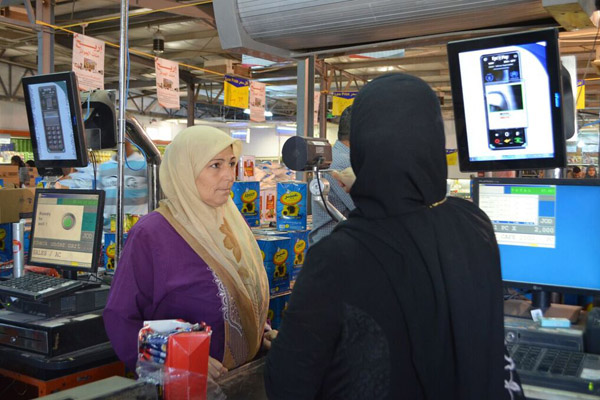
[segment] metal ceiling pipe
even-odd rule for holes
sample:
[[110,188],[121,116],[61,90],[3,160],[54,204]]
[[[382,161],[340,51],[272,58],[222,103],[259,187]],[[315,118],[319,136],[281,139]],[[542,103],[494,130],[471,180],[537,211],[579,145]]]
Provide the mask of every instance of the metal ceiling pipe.
[[276,56],[285,55],[295,58],[295,53],[305,53],[313,50],[386,41],[398,39],[512,24],[550,18],[550,14],[543,8],[539,0],[402,0],[395,1],[383,0],[288,0],[284,1],[262,0],[221,0],[213,3],[219,34],[223,48],[237,51],[270,53]]

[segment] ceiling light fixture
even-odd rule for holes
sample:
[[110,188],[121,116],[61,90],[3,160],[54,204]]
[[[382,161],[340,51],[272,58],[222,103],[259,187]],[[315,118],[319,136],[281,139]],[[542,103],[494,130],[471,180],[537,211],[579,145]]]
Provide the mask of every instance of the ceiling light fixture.
[[153,53],[157,55],[163,53],[164,51],[164,47],[165,41],[164,37],[161,33],[160,29],[157,29],[153,36]]

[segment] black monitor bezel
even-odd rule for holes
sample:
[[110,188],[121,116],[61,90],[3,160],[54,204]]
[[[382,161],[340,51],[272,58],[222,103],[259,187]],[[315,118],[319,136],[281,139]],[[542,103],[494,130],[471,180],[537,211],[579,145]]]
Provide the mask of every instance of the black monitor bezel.
[[[475,205],[479,206],[479,188],[480,184],[517,184],[571,186],[600,186],[600,179],[548,179],[526,178],[473,178],[471,186],[472,191],[471,195],[472,200]],[[600,294],[600,289],[596,290],[587,288],[579,288],[567,286],[558,286],[525,282],[503,280],[504,287],[517,288],[531,290],[540,290],[564,293],[573,293],[585,295],[596,295]]]
[[[460,171],[489,171],[564,168],[566,164],[566,141],[563,122],[563,112],[564,100],[562,86],[560,56],[558,38],[558,30],[554,28],[519,33],[493,36],[451,42],[447,43],[447,48],[457,144]],[[551,108],[553,132],[553,141],[555,154],[553,158],[481,161],[471,161],[469,155],[465,111],[459,60],[459,53],[527,43],[535,43],[540,41],[547,41],[547,64],[551,97]],[[560,108],[553,104],[553,98],[557,92],[560,96]]]
[[[85,137],[85,126],[83,121],[80,96],[78,86],[77,77],[73,71],[64,72],[32,76],[22,78],[22,82],[25,102],[30,133],[36,167],[48,168],[79,167],[84,167],[88,165],[87,143]],[[58,82],[63,80],[67,85],[67,96],[69,100],[69,105],[75,145],[76,159],[72,160],[41,160],[39,156],[39,148],[43,145],[38,143],[31,102],[29,91],[29,85],[33,84],[50,83]]]
[[[104,190],[72,189],[35,189],[33,213],[30,236],[30,250],[27,255],[27,264],[34,266],[57,269],[63,271],[80,271],[88,273],[96,273],[98,269],[98,265],[101,254],[101,246],[103,227],[103,214],[105,202],[105,194]],[[31,260],[31,250],[33,246],[33,240],[35,237],[35,221],[37,212],[39,195],[44,194],[53,194],[51,193],[62,194],[68,194],[73,193],[85,195],[98,195],[99,202],[98,207],[98,216],[95,228],[95,238],[93,246],[92,263],[90,268],[58,265],[49,263],[36,262]]]

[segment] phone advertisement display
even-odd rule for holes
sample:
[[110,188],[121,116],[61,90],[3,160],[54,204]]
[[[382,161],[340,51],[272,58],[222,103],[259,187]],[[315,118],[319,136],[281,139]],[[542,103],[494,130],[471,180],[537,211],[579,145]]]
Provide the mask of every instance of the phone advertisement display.
[[66,82],[59,81],[36,84],[30,84],[28,87],[31,104],[32,114],[35,126],[35,132],[37,143],[42,144],[38,148],[39,158],[46,161],[53,160],[76,160],[77,156],[69,103],[67,96],[67,87]]
[[534,168],[546,169],[565,166],[565,136],[564,132],[561,76],[558,43],[558,32],[554,29],[533,31],[452,42],[448,43],[448,53],[460,167],[461,171],[479,171],[512,170]]
[[545,53],[546,42],[539,42],[525,45],[504,47],[468,52],[459,54],[467,132],[470,161],[485,161],[520,158],[550,158],[554,156],[554,150],[551,114],[551,98]]

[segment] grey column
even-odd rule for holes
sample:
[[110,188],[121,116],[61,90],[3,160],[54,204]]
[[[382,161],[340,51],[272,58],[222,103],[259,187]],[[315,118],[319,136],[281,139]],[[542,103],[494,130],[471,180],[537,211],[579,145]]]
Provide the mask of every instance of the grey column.
[[[297,62],[297,117],[297,136],[314,137],[314,91],[315,69],[315,60],[314,56],[310,56]],[[303,180],[304,176],[303,172],[296,172],[296,180]]]
[[128,97],[126,92],[127,80],[127,68],[128,62],[127,58],[128,50],[128,22],[129,0],[121,0],[120,38],[119,61],[119,101],[118,142],[117,155],[118,167],[117,198],[116,233],[115,270],[116,270],[123,246],[124,198],[124,165],[126,154],[125,150],[126,112]]
[[187,126],[189,127],[194,125],[195,115],[195,86],[193,77],[189,77],[187,80],[187,105],[188,103],[187,112]]
[[[38,32],[38,74],[46,74],[54,72],[54,31],[52,28],[41,26]],[[54,3],[50,1],[36,1],[36,18],[41,21],[54,25]]]

